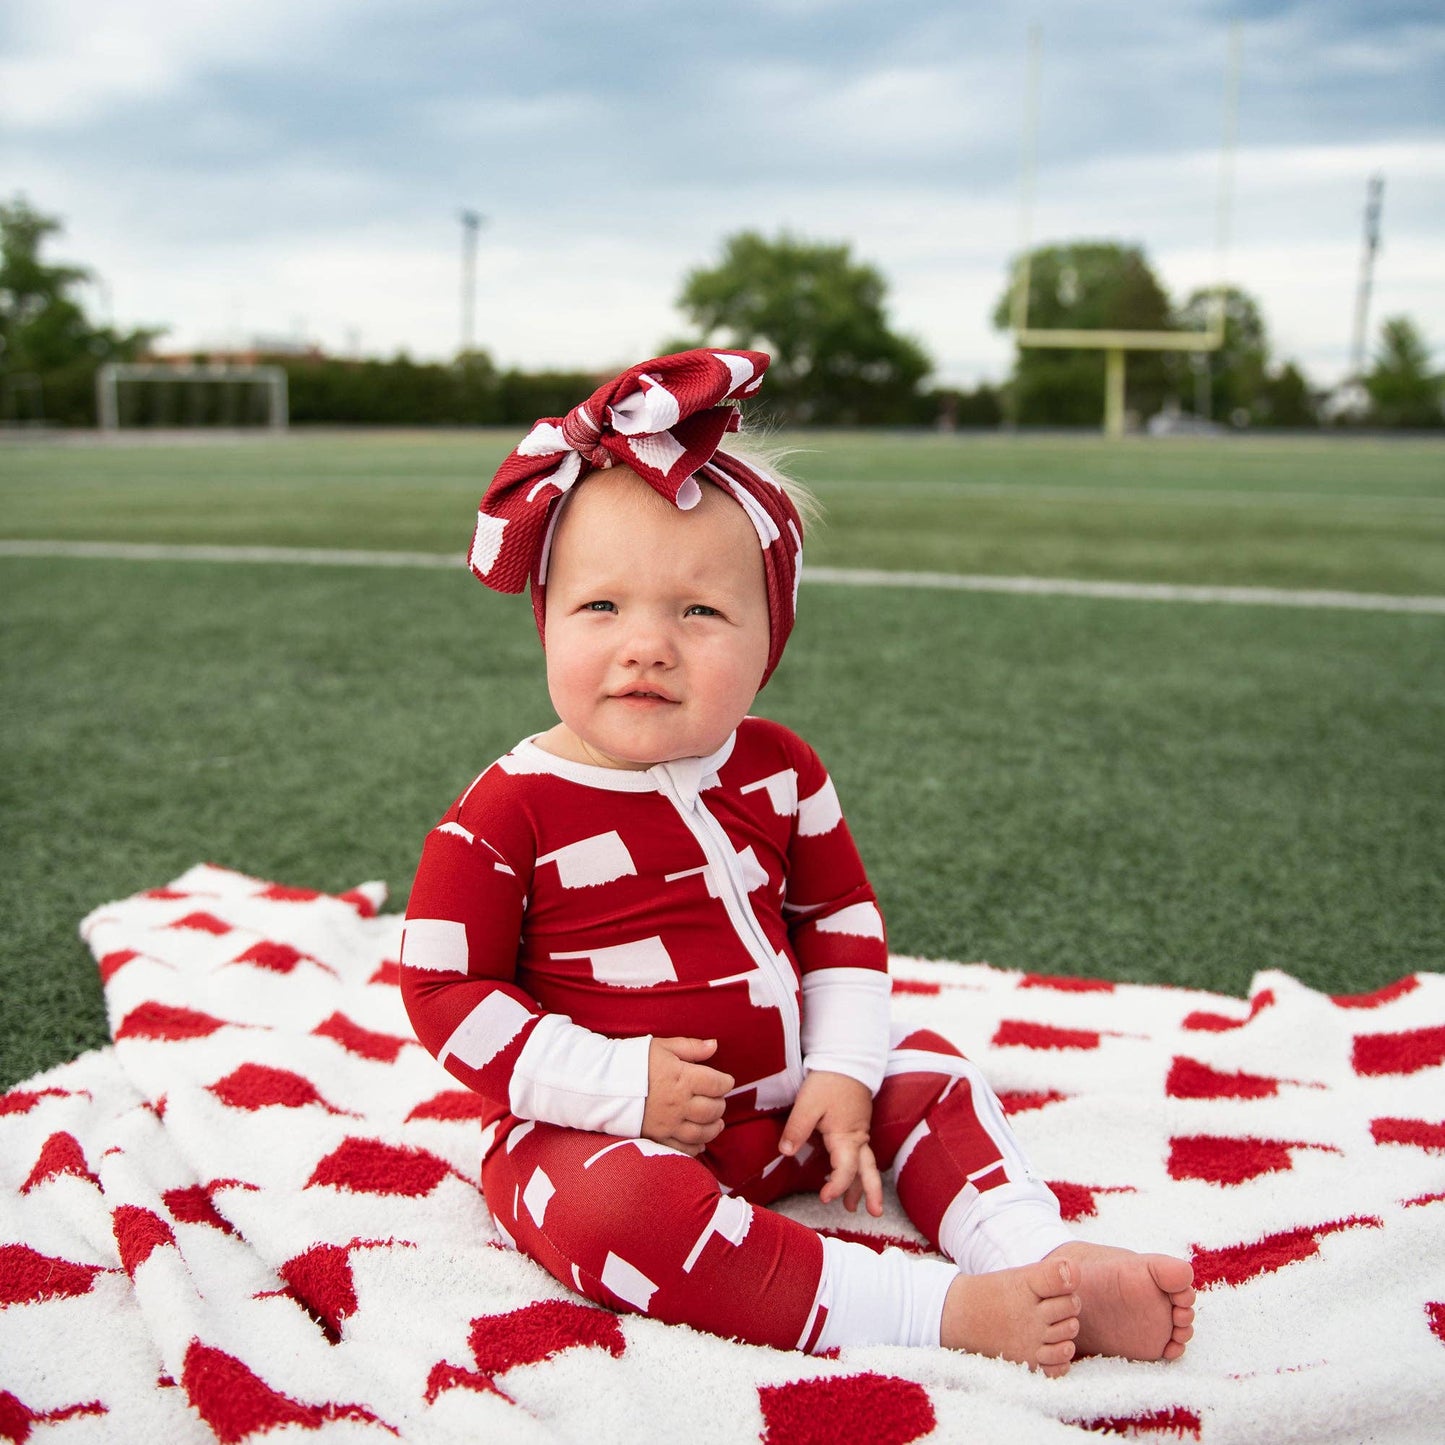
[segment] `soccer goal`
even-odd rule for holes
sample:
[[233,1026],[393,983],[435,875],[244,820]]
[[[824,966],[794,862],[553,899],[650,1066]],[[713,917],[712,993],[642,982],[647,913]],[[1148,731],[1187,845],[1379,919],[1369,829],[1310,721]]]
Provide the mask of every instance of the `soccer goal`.
[[97,417],[101,431],[114,431],[124,427],[234,428],[253,427],[284,431],[288,423],[287,377],[284,368],[276,365],[132,363],[108,363],[98,368],[96,379]]

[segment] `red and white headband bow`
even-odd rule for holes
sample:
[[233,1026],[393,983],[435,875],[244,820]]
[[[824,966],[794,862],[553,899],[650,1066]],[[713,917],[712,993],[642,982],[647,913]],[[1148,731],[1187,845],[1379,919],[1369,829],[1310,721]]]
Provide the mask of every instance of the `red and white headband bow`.
[[770,648],[764,683],[775,668],[793,625],[801,563],[802,523],[783,486],[717,447],[727,433],[738,429],[739,413],[731,403],[757,391],[770,359],[764,352],[696,350],[648,360],[628,369],[562,418],[541,418],[498,469],[480,504],[469,560],[471,571],[487,586],[501,593],[519,593],[531,582],[534,615],[544,640],[547,556],[558,505],[567,492],[591,471],[623,464],[681,510],[691,510],[701,498],[699,475],[733,497],[750,517],[762,548],[770,618]]

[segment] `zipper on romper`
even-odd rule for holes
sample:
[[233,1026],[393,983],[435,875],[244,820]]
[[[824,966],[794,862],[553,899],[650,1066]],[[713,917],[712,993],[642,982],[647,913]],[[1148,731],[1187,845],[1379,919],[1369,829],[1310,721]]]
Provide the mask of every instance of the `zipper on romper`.
[[662,790],[700,844],[718,880],[718,892],[735,931],[758,966],[780,1014],[784,1034],[786,1070],[795,1084],[801,1084],[803,1071],[799,1013],[791,969],[770,944],[752,908],[737,859],[737,855],[723,827],[706,806],[699,790],[691,807],[685,801],[666,763],[653,768]]

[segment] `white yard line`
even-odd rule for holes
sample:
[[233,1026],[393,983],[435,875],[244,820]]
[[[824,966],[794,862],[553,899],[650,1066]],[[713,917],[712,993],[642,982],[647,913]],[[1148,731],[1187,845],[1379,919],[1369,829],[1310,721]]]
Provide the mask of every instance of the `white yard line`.
[[[992,576],[811,566],[804,568],[804,581],[817,584],[1079,597],[1128,600],[1347,609],[1368,611],[1445,614],[1445,596],[1417,596],[1255,587],[1138,583],[1049,578]],[[199,562],[450,569],[464,566],[460,554],[288,547],[0,540],[0,557],[39,557],[142,561],[195,561]]]
[[0,540],[0,556],[40,557],[140,561],[190,561],[224,563],[277,563],[306,566],[342,566],[420,568],[453,568],[465,565],[461,554],[287,547],[34,540]]
[[823,493],[833,490],[887,490],[891,493],[947,493],[988,499],[1047,503],[1076,501],[1136,505],[1224,505],[1283,509],[1295,507],[1340,507],[1380,511],[1437,512],[1445,510],[1445,497],[1427,495],[1417,496],[1198,488],[1152,489],[1090,485],[1013,484],[953,479],[870,481],[855,479],[819,480],[816,488]]
[[940,573],[805,567],[804,581],[857,586],[881,586],[1053,596],[1074,596],[1107,599],[1281,606],[1445,614],[1445,596],[1412,596],[1324,590],[1138,583],[1027,577],[980,576]]

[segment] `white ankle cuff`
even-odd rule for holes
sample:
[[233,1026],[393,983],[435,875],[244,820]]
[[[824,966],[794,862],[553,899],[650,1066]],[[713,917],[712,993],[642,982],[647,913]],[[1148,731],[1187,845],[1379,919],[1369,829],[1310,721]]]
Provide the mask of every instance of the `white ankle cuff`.
[[1034,1263],[1074,1237],[1061,1220],[1056,1199],[1041,1185],[1004,1185],[981,1194],[969,1189],[958,1194],[945,1213],[939,1229],[940,1248],[956,1262],[961,1273],[975,1275]]
[[949,1262],[913,1257],[894,1247],[878,1253],[865,1245],[825,1237],[821,1238],[825,1255],[818,1303],[828,1312],[813,1348],[814,1354],[845,1345],[885,1344],[935,1346],[939,1345],[944,1299],[958,1272]]

